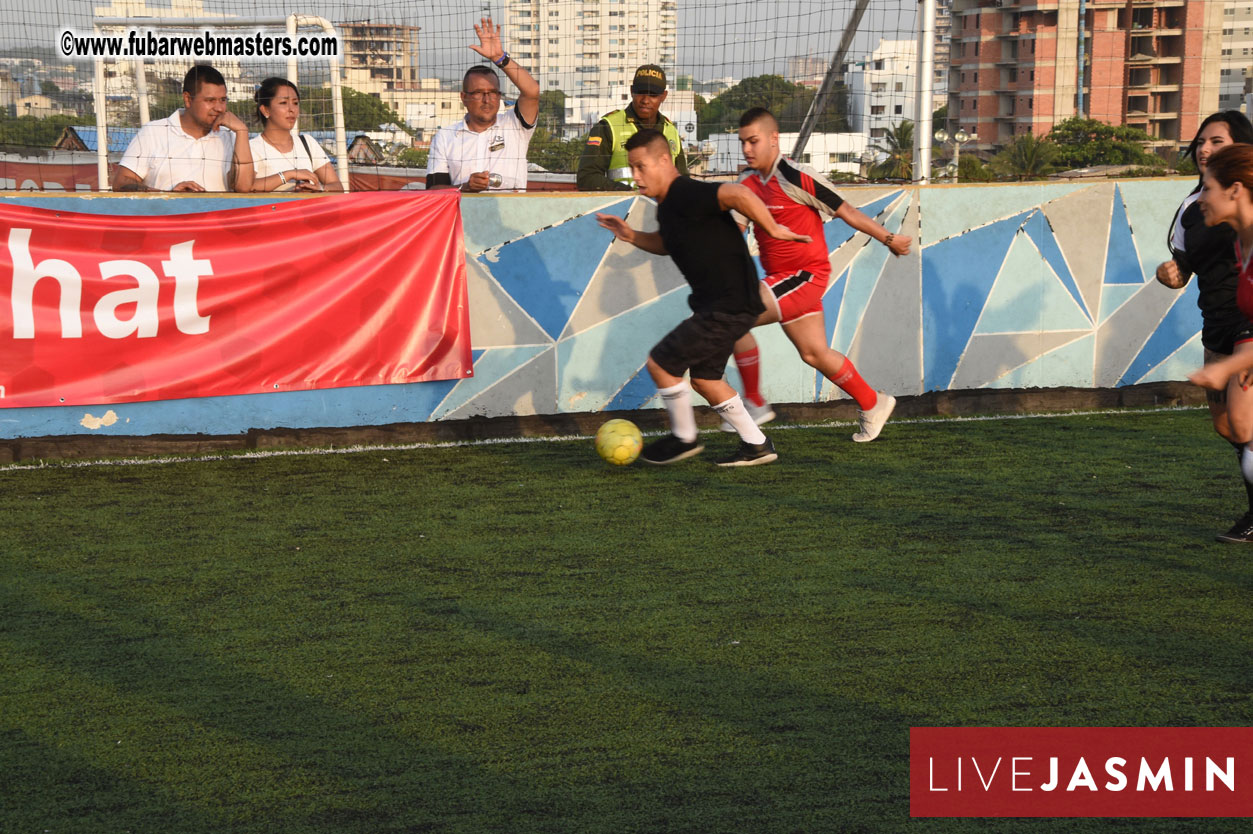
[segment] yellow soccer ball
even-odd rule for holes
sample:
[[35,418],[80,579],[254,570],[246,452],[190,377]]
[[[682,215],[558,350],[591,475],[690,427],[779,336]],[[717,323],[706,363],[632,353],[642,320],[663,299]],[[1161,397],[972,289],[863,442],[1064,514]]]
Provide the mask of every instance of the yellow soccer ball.
[[601,457],[610,464],[619,465],[629,464],[636,460],[642,450],[643,442],[642,435],[638,427],[630,421],[623,419],[613,419],[601,425],[595,437],[596,450]]

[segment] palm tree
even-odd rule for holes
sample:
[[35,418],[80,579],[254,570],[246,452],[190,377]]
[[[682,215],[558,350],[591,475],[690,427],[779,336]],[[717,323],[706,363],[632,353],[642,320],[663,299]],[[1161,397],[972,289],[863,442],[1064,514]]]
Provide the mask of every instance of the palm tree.
[[870,148],[878,154],[886,155],[886,159],[876,164],[871,170],[871,177],[875,179],[896,179],[909,180],[912,175],[912,156],[914,140],[914,122],[905,119],[894,128],[888,128],[885,132],[883,145],[874,145]]
[[1018,136],[1011,144],[1007,145],[991,160],[990,165],[998,176],[1020,180],[1043,178],[1058,169],[1054,163],[1059,153],[1059,148],[1051,141],[1029,133]]

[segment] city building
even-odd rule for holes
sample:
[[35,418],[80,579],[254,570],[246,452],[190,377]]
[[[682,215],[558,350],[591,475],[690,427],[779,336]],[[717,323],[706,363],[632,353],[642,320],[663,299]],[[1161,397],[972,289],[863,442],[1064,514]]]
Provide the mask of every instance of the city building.
[[1253,0],[1227,0],[1223,5],[1221,54],[1218,110],[1245,109],[1245,87],[1253,78]]
[[342,77],[344,84],[358,91],[373,95],[389,92],[420,90],[422,85],[419,69],[419,26],[361,21],[347,21],[334,24],[341,38],[343,54]]
[[852,131],[867,134],[872,141],[882,138],[887,131],[903,121],[916,121],[917,45],[915,40],[881,40],[871,55],[846,63],[844,77],[848,92],[848,121]]
[[578,0],[574,2],[546,3],[539,0],[507,0],[504,38],[512,55],[527,67],[545,90],[561,90],[569,96],[596,97],[616,95],[630,85],[635,69],[644,64],[659,64],[671,79],[675,77],[677,38],[676,0]]
[[971,149],[994,150],[1024,133],[1047,134],[1057,122],[1080,115],[1111,124],[1138,127],[1154,138],[1152,146],[1167,156],[1191,140],[1200,121],[1218,106],[1222,3],[1201,0],[1085,0],[1082,75],[1080,71],[1080,0],[954,0],[948,120],[974,136]]

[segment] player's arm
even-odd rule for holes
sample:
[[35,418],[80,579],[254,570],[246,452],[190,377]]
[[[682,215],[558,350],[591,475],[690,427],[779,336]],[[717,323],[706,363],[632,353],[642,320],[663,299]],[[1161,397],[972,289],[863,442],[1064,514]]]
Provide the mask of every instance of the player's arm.
[[735,183],[723,183],[718,188],[717,194],[719,205],[722,210],[735,212],[751,221],[773,238],[806,243],[812,241],[809,236],[796,234],[786,227],[776,222],[762,201],[748,187]]
[[844,202],[834,215],[856,231],[863,233],[887,246],[894,256],[900,256],[908,254],[913,240],[908,236],[891,233],[884,227],[849,203]]
[[613,148],[613,133],[607,122],[602,119],[590,131],[581,153],[576,176],[576,186],[579,191],[626,191],[633,190],[628,184],[616,182],[608,176],[609,167]]
[[617,239],[622,240],[650,253],[663,256],[669,254],[659,232],[643,232],[632,228],[622,218],[609,214],[598,213],[596,217],[599,225],[613,233]]

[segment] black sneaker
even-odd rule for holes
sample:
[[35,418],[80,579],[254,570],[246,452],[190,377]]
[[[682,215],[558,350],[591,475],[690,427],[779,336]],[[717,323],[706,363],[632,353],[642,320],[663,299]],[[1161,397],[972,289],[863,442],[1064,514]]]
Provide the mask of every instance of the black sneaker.
[[1225,533],[1216,536],[1217,541],[1228,543],[1253,544],[1253,511],[1242,517]]
[[716,464],[720,466],[750,466],[767,464],[777,460],[778,456],[770,439],[767,437],[762,444],[750,444],[746,442],[742,442],[736,453],[728,457],[717,460]]
[[698,440],[687,442],[681,440],[672,433],[647,445],[641,453],[641,459],[648,463],[656,465],[663,465],[673,463],[695,455],[701,452],[705,448]]

